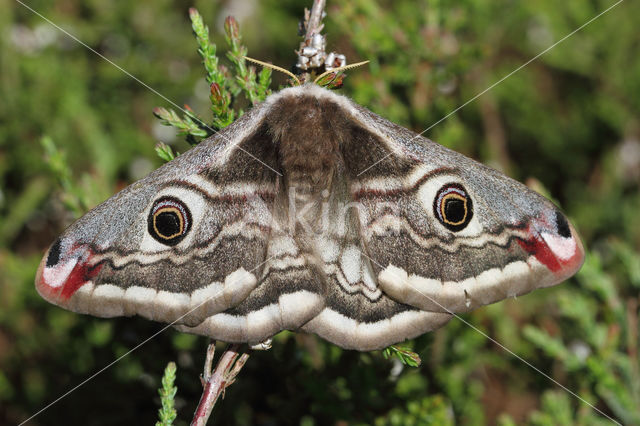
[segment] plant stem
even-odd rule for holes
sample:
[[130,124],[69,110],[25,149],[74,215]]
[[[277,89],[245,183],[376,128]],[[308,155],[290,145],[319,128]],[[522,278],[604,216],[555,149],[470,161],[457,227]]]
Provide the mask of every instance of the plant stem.
[[219,396],[224,393],[225,389],[232,384],[249,357],[249,353],[240,353],[240,344],[233,344],[228,347],[219,360],[214,371],[211,371],[212,367],[215,349],[215,341],[211,341],[208,348],[207,353],[202,381],[204,388],[200,401],[193,418],[191,426],[205,426],[211,414],[213,408]]
[[314,34],[319,33],[321,30],[322,17],[326,1],[324,0],[314,0],[310,16],[308,20],[307,27],[307,31],[305,37],[308,40],[312,38]]
[[[323,28],[322,21],[326,0],[314,0],[311,12],[305,9],[305,18],[303,22],[303,27],[305,31],[305,35],[304,39],[301,43],[298,52],[298,62],[297,67],[304,71],[300,76],[300,80],[304,82],[310,80],[313,73],[324,66],[324,61],[326,57],[324,36],[321,43],[314,43],[314,36],[319,35]],[[305,52],[305,48],[314,48],[313,52]]]

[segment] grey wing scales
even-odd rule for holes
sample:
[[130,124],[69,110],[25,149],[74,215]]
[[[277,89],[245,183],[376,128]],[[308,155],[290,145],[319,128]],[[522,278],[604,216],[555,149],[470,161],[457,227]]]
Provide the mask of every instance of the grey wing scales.
[[[360,141],[353,139],[342,147],[352,199],[357,204],[364,244],[372,262],[372,268],[382,291],[396,300],[426,310],[440,312],[461,312],[557,283],[574,273],[581,263],[582,249],[578,238],[562,213],[546,199],[513,179],[390,122],[354,104],[355,121],[359,122],[358,139],[368,139],[366,151]],[[447,212],[442,200],[447,191],[465,199],[463,225],[442,221]]]
[[392,299],[380,289],[374,274],[375,270],[363,239],[358,218],[358,206],[350,202],[349,190],[343,165],[338,170],[331,197],[328,201],[328,215],[330,222],[325,232],[317,236],[315,243],[317,258],[321,260],[323,272],[328,284],[324,307],[316,316],[303,326],[304,331],[315,333],[327,340],[348,349],[371,350],[383,348],[391,344],[414,337],[439,327],[446,323],[451,317],[444,313],[427,312]]
[[[238,124],[208,140],[107,200],[69,227],[52,246],[40,265],[36,281],[37,290],[49,301],[75,311],[106,317],[137,314],[155,320],[195,326],[211,315],[237,305],[256,287],[263,269],[271,223],[271,213],[277,190],[277,174],[262,164],[251,164],[256,157],[273,169],[278,168],[274,153],[262,126],[262,110],[256,108],[239,120]],[[185,233],[165,243],[161,234],[175,225]],[[156,221],[149,222],[158,215],[165,215]]]
[[323,308],[327,285],[325,278],[314,261],[312,253],[304,249],[282,224],[287,223],[286,201],[281,191],[273,209],[273,215],[275,226],[271,227],[258,285],[245,300],[233,308],[211,316],[195,327],[180,326],[180,330],[198,334],[203,334],[229,342],[245,342],[256,344],[263,342],[282,330],[297,330],[320,312]]
[[261,343],[283,329],[309,331],[345,348],[364,350],[378,349],[440,327],[451,318],[451,314],[558,283],[579,269],[584,254],[573,228],[553,204],[512,179],[396,125],[338,95],[310,84],[273,94],[225,130],[107,200],[69,227],[47,252],[37,271],[36,288],[45,299],[74,311],[101,316],[137,315],[178,325],[180,329],[231,342]]

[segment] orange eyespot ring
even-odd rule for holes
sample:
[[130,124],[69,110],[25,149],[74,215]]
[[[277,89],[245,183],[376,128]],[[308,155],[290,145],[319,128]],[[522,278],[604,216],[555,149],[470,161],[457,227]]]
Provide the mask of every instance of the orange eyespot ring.
[[435,215],[442,224],[448,229],[455,232],[462,230],[468,225],[473,215],[473,204],[469,195],[462,185],[455,183],[448,183],[441,188],[436,195],[433,206]]
[[162,197],[154,202],[148,217],[148,231],[151,236],[159,242],[166,245],[173,246],[179,243],[186,235],[190,229],[192,221],[190,211],[183,202],[173,197]]

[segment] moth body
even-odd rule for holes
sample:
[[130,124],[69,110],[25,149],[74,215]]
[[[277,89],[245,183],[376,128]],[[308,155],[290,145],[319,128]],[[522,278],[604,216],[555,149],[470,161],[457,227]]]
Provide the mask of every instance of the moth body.
[[38,269],[35,286],[44,299],[73,311],[105,317],[135,315],[175,324],[179,329],[230,342],[261,343],[284,329],[315,333],[344,348],[369,350],[381,348],[443,326],[453,314],[559,283],[580,269],[584,255],[580,239],[563,214],[548,200],[506,176],[382,118],[342,96],[311,84],[282,90],[209,139],[115,195],[72,224],[49,249]]

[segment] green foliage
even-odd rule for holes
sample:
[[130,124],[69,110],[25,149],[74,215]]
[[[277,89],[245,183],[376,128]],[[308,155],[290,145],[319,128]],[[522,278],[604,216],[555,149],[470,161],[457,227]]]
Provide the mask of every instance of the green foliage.
[[214,132],[199,118],[187,107],[185,107],[185,112],[182,118],[173,110],[159,107],[153,109],[154,115],[161,120],[162,125],[171,126],[178,129],[178,134],[186,136],[186,140],[192,145],[196,145],[199,140],[195,138],[205,138],[209,136]]
[[[225,19],[225,39],[232,49],[226,55],[236,67],[237,73],[234,80],[245,93],[252,104],[263,101],[270,92],[269,86],[271,82],[271,69],[263,67],[256,80],[256,76],[255,67],[251,66],[247,67],[245,57],[248,51],[242,43],[238,25],[236,21],[232,16]],[[236,92],[233,87],[231,86],[232,91]]]
[[82,188],[79,188],[72,180],[72,172],[67,162],[65,153],[57,148],[52,139],[47,136],[41,137],[41,144],[44,150],[46,161],[50,168],[51,172],[57,179],[59,184],[62,189],[62,197],[66,208],[72,212],[75,216],[79,216],[87,210],[86,201],[82,194]]
[[406,348],[394,345],[388,347],[383,350],[383,355],[386,360],[392,357],[396,357],[405,365],[413,367],[419,367],[421,363],[421,360],[418,354]]
[[315,83],[322,87],[329,89],[337,89],[343,87],[344,80],[346,73],[339,71],[341,72],[335,72],[327,73],[326,75],[319,77]]
[[175,401],[174,401],[177,391],[177,387],[174,385],[176,377],[176,372],[177,368],[175,362],[169,362],[166,367],[162,379],[162,387],[158,390],[159,396],[160,394],[162,408],[158,410],[159,421],[156,422],[156,426],[172,426],[177,416],[177,412],[175,408]]
[[[264,68],[257,76],[254,66],[247,66],[245,58],[248,50],[242,43],[238,24],[233,17],[227,17],[224,25],[225,39],[230,48],[227,56],[234,66],[232,71],[219,63],[216,45],[210,41],[209,30],[196,8],[190,8],[189,13],[192,26],[198,45],[198,51],[205,69],[205,77],[210,86],[210,93],[209,97],[213,119],[211,124],[207,125],[204,120],[196,116],[189,106],[185,105],[184,114],[182,118],[174,111],[159,107],[154,109],[154,115],[161,120],[162,124],[178,129],[178,134],[186,136],[186,140],[192,145],[211,135],[217,130],[224,128],[233,122],[237,116],[241,116],[243,112],[236,104],[238,111],[234,110],[234,104],[239,94],[244,94],[252,104],[263,101],[270,94],[271,72],[270,68]],[[170,148],[165,145],[156,146],[156,153],[165,161],[169,161],[175,157]]]
[[[43,252],[72,219],[226,124],[268,94],[270,70],[257,72],[241,58],[250,49],[253,56],[285,67],[293,62],[299,40],[294,37],[303,6],[300,2],[267,0],[236,16],[243,38],[219,2],[195,2],[205,20],[176,2],[62,2],[29,4],[176,103],[190,106],[176,113],[164,105],[156,120],[151,112],[161,100],[124,74],[48,26],[17,3],[0,3],[0,380],[0,424],[17,424],[157,331],[159,326],[141,318],[99,319],[66,312],[43,301],[33,289],[33,277]],[[640,424],[638,289],[640,285],[640,122],[640,58],[637,54],[639,4],[625,2],[436,126],[425,135],[502,170],[551,194],[569,215],[583,237],[590,256],[580,274],[559,286],[464,314],[464,318],[622,424]],[[408,346],[424,361],[420,367],[399,369],[378,353],[347,352],[311,336],[286,332],[276,336],[271,351],[255,352],[216,410],[212,424],[486,424],[611,424],[608,420],[454,318],[444,328],[416,339]],[[326,25],[330,50],[346,53],[350,63],[369,58],[371,65],[348,71],[343,90],[361,104],[406,127],[421,132],[613,3],[602,0],[557,2],[393,1],[328,2]],[[155,423],[158,406],[151,397],[159,383],[153,374],[174,359],[182,372],[173,385],[181,388],[173,403],[183,413],[193,413],[202,389],[198,379],[208,341],[167,330],[44,412],[35,420],[43,424],[85,424],[88,418],[108,424]],[[229,54],[218,58],[215,46],[229,45]],[[196,33],[198,54],[188,27]],[[188,141],[176,140],[176,130]]]
[[204,23],[201,16],[195,8],[191,8],[189,12],[192,24],[192,28],[196,36],[199,47],[198,52],[202,59],[206,72],[206,79],[211,88],[211,93],[209,97],[214,118],[214,125],[218,128],[224,128],[235,120],[235,111],[230,108],[231,101],[231,97],[230,93],[222,93],[221,88],[225,86],[225,81],[230,80],[225,68],[219,69],[218,59],[216,55],[216,45],[209,42],[209,33],[208,28]]
[[446,426],[455,425],[449,408],[441,396],[434,396],[408,402],[405,407],[398,407],[394,408],[386,415],[375,420],[375,426],[422,426],[437,425]]
[[[559,317],[573,325],[571,332],[561,336],[554,337],[540,327],[528,326],[524,328],[524,335],[549,356],[561,364],[567,371],[575,374],[577,389],[593,389],[582,396],[593,404],[599,399],[605,401],[615,417],[621,420],[623,424],[640,424],[640,390],[637,353],[638,335],[637,300],[631,299],[625,304],[620,300],[613,281],[603,268],[602,262],[598,254],[592,254],[587,260],[578,275],[578,279],[584,291],[578,294],[562,291],[558,296]],[[604,317],[610,317],[617,326],[613,328],[599,321],[596,314],[599,310]]]
[[179,154],[174,152],[172,148],[168,145],[164,143],[160,143],[156,144],[155,149],[156,153],[162,160],[167,162],[173,160]]

